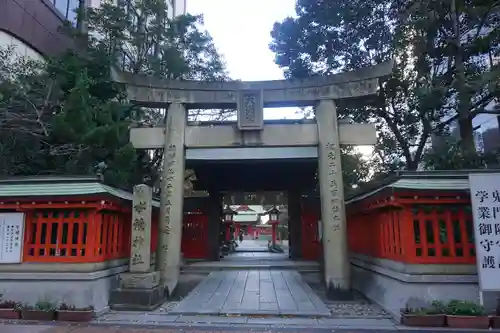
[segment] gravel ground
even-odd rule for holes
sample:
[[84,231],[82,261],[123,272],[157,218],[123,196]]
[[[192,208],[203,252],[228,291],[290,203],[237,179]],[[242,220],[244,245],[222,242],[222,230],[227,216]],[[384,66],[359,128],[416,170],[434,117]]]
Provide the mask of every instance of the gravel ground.
[[173,301],[169,301],[162,305],[161,307],[154,311],[152,312],[167,313],[176,306],[179,302]]
[[348,317],[357,318],[391,318],[390,314],[378,305],[372,303],[359,293],[354,292],[352,301],[332,301],[327,299],[326,290],[318,275],[316,274],[303,274],[302,277],[309,285],[312,289],[326,305],[330,309],[332,316],[350,318]]

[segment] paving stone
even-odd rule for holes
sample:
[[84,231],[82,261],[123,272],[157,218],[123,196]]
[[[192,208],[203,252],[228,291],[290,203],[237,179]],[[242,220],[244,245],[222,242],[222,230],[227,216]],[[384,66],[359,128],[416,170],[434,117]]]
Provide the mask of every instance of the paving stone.
[[270,271],[262,270],[246,270],[244,271],[218,271],[210,273],[191,293],[168,312],[172,314],[228,314],[251,315],[257,314],[311,316],[329,316],[330,312],[326,306],[303,280],[298,272],[291,270],[274,270]]
[[148,322],[159,322],[163,323],[172,322],[176,321],[179,317],[180,316],[174,315],[175,316],[170,315],[152,314],[147,314],[149,315],[144,315],[141,319]]
[[227,316],[229,317],[215,316],[179,316],[175,323],[217,323],[222,324],[220,323],[231,324],[243,324],[247,322],[248,317],[233,317]]
[[259,310],[263,310],[274,311],[279,311],[279,310],[277,302],[273,302],[269,303],[261,302],[259,306]]
[[291,325],[300,325],[313,326],[318,325],[318,321],[316,319],[308,318],[281,318],[249,318],[247,322],[248,324],[269,325],[284,325],[282,326]]

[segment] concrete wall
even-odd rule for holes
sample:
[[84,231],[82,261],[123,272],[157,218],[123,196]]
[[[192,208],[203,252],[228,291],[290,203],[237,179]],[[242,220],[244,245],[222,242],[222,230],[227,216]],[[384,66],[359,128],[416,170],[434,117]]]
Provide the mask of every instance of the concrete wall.
[[[353,288],[358,290],[370,299],[382,306],[398,319],[400,315],[400,309],[404,308],[407,304],[411,307],[422,306],[435,300],[447,301],[452,299],[469,300],[479,302],[479,289],[475,265],[412,265],[385,259],[381,259],[360,255],[351,255],[352,281]],[[495,293],[484,294],[484,304],[486,308],[492,310],[496,305],[496,297]]]
[[63,16],[56,9],[49,0],[0,0],[0,30],[5,32],[28,45],[41,54],[55,55],[64,50],[71,45],[69,39],[61,34],[58,30],[63,20]]
[[117,278],[118,274],[128,270],[127,260],[115,260],[106,263],[88,264],[36,264],[0,265],[0,292],[5,299],[28,303],[33,305],[40,300],[48,300],[59,303],[64,302],[80,307],[92,305],[97,315],[108,310],[110,292],[117,287],[118,282]]
[[0,31],[0,48],[4,48],[13,47],[13,51],[15,55],[22,57],[26,57],[38,61],[43,61],[44,59],[42,55],[30,46],[21,40],[10,34],[4,31]]

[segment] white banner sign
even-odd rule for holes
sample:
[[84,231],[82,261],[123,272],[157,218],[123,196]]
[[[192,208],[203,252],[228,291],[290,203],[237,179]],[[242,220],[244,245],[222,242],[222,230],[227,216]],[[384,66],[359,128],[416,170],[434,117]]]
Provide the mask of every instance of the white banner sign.
[[479,284],[482,291],[500,291],[500,173],[489,173],[487,174],[469,174],[470,192],[473,212],[475,239]]
[[24,213],[0,213],[0,263],[21,263],[22,257],[22,248],[24,237]]

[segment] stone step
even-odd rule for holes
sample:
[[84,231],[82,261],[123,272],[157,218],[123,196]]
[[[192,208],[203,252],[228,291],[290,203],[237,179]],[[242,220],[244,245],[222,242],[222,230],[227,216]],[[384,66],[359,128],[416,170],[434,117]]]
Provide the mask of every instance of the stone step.
[[301,273],[315,273],[320,272],[320,265],[317,263],[311,263],[307,262],[303,263],[286,263],[282,264],[274,262],[270,263],[252,262],[247,262],[236,263],[234,262],[229,263],[215,262],[202,262],[183,265],[181,268],[181,272],[190,273],[209,273],[213,271],[253,270],[295,270]]

